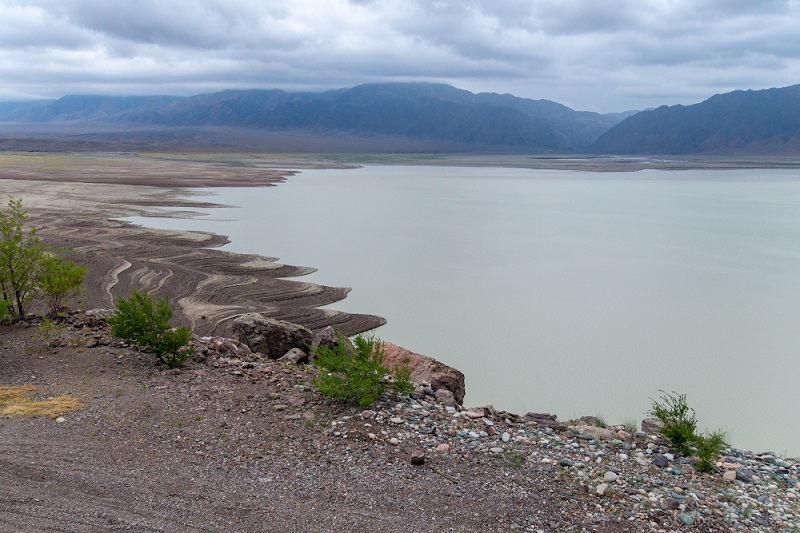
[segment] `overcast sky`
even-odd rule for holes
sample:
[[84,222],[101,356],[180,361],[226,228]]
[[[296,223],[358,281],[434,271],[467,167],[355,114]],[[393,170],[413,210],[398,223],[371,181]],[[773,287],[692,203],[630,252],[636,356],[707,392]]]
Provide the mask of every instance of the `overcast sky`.
[[494,92],[554,100],[576,109],[606,112],[699,102],[716,93],[739,89],[779,87],[800,83],[800,0],[117,0],[0,0],[0,100],[51,98],[71,94],[155,94],[188,95],[234,88],[272,88],[319,91],[371,82],[414,81],[442,82],[475,92]]

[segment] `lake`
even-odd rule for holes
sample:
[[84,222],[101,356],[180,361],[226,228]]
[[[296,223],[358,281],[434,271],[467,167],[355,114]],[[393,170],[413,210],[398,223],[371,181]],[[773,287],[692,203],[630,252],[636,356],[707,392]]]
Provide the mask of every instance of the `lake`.
[[453,365],[466,374],[467,406],[490,404],[512,412],[552,412],[561,419],[600,414],[610,423],[641,419],[661,390],[685,393],[699,420],[699,429],[727,430],[734,446],[800,456],[800,425],[796,422],[800,395],[800,172],[793,170],[730,170],[643,171],[628,173],[424,166],[370,166],[353,170],[305,170],[277,187],[191,190],[198,199],[237,207],[204,210],[205,216],[194,219],[128,218],[145,226],[211,231],[229,236],[227,250],[282,258],[281,262],[319,268],[304,280],[353,288],[346,300],[330,306],[340,310],[383,315],[389,322],[376,332],[382,338]]

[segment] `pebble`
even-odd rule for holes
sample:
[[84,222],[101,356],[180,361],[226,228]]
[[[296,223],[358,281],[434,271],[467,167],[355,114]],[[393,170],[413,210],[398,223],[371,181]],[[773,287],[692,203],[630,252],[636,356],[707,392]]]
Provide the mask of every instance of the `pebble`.
[[[506,414],[491,416],[487,414],[448,408],[431,400],[418,402],[407,400],[378,406],[374,411],[357,411],[370,426],[370,440],[375,435],[394,446],[403,445],[402,449],[419,447],[429,455],[440,452],[440,460],[453,460],[472,453],[495,454],[509,452],[529,458],[522,467],[535,469],[543,475],[562,475],[582,485],[586,491],[604,499],[619,491],[613,504],[619,508],[619,515],[637,524],[642,533],[670,531],[663,519],[674,521],[672,530],[696,528],[698,524],[729,525],[731,531],[766,532],[800,531],[797,503],[800,492],[800,466],[796,459],[780,459],[771,454],[757,454],[731,449],[716,463],[717,471],[708,474],[699,472],[689,458],[671,453],[658,436],[639,436],[631,442],[588,439],[547,427],[529,426]],[[337,426],[329,430],[332,435],[338,429],[341,438],[356,438],[356,433]],[[550,468],[557,464],[562,467],[558,473]],[[596,516],[607,515],[599,507]],[[396,429],[391,439],[389,427]]]
[[54,420],[58,423],[62,423],[66,422],[66,419],[63,417],[59,417]]

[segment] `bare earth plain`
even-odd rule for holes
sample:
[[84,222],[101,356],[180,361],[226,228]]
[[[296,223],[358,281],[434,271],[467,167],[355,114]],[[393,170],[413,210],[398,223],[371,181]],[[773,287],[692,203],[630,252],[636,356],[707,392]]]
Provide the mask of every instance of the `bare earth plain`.
[[[67,394],[83,402],[83,409],[58,418],[0,417],[0,529],[4,531],[407,531],[792,531],[797,525],[798,466],[793,462],[782,485],[763,489],[766,498],[760,503],[751,485],[723,480],[720,472],[699,475],[687,464],[679,476],[647,462],[596,454],[609,448],[556,432],[527,428],[502,413],[455,417],[434,401],[385,399],[369,413],[321,398],[310,384],[314,371],[256,358],[207,358],[173,371],[154,364],[154,357],[108,338],[103,327],[76,319],[52,332],[20,325],[0,326],[0,386],[35,385],[37,400]],[[226,335],[232,318],[250,310],[305,325],[314,331],[333,324],[349,335],[382,325],[383,318],[317,309],[345,298],[348,289],[321,286],[297,280],[311,268],[282,265],[267,257],[235,255],[214,249],[226,239],[217,235],[144,229],[114,219],[132,215],[182,216],[195,204],[187,187],[275,185],[303,167],[329,167],[345,164],[335,158],[210,154],[170,155],[31,153],[0,153],[0,195],[20,197],[44,243],[89,269],[83,308],[112,308],[114,296],[127,295],[132,288],[170,296],[178,311],[176,319],[200,335]],[[463,435],[485,430],[499,443],[501,432],[513,437],[489,451]],[[587,165],[599,162],[526,160],[521,163],[536,165]],[[426,451],[425,466],[411,465],[411,451],[422,446]],[[611,469],[620,476],[606,492],[596,489]],[[449,164],[483,164],[477,158],[442,158]],[[729,506],[740,512],[731,520]],[[372,155],[364,161],[385,162]]]

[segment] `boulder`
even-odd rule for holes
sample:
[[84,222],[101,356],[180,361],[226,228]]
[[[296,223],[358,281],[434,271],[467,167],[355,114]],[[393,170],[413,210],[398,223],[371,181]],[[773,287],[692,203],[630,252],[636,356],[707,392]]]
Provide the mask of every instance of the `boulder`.
[[308,363],[309,359],[309,355],[302,350],[298,348],[293,348],[277,360],[283,362],[291,363],[299,365]]
[[611,441],[617,439],[618,437],[617,433],[607,428],[601,428],[596,426],[589,425],[585,426],[578,426],[577,429],[580,434],[587,435],[592,437],[597,440]]
[[307,353],[313,338],[313,333],[303,326],[279,320],[269,318],[257,313],[248,313],[236,318],[232,326],[235,338],[245,344],[254,352],[260,352],[272,359],[276,359],[284,355],[293,348],[297,348]]
[[457,403],[453,394],[449,389],[441,388],[435,392],[435,397],[438,402],[443,405],[449,407],[457,407],[458,403]]
[[656,418],[647,418],[643,419],[641,424],[642,430],[648,434],[655,434],[659,433],[663,428],[664,424],[660,419]]
[[549,427],[557,431],[564,431],[568,428],[564,423],[557,421],[557,417],[558,416],[546,413],[538,413],[530,412],[525,415],[523,420],[525,424],[534,424],[539,427]]
[[463,373],[432,358],[389,343],[384,343],[384,365],[391,370],[407,364],[411,370],[410,380],[416,385],[429,384],[432,390],[437,393],[441,389],[449,390],[458,404],[462,404],[465,393],[465,379]]
[[310,346],[310,353],[312,354],[321,346],[333,348],[340,339],[344,339],[345,345],[348,353],[353,353],[355,349],[352,343],[348,337],[342,335],[340,331],[331,326],[327,326],[315,334]]

